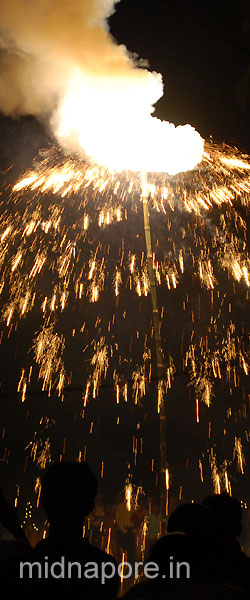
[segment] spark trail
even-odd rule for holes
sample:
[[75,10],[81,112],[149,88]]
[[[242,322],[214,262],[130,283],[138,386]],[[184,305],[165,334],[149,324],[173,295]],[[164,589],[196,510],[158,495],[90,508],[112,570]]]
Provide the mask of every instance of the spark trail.
[[[135,405],[142,405],[150,387],[156,385],[156,369],[148,298],[152,284],[144,250],[141,202],[142,194],[140,173],[111,171],[73,158],[65,158],[55,150],[36,162],[34,167],[15,182],[11,181],[11,169],[5,176],[2,197],[2,210],[0,236],[1,339],[2,349],[13,341],[14,345],[22,344],[22,359],[14,370],[12,382],[19,394],[20,402],[25,403],[32,389],[43,389],[48,395],[57,394],[60,402],[73,385],[81,387],[81,414],[83,418],[92,399],[100,396],[103,384],[114,387],[114,403],[119,404],[133,401]],[[193,403],[189,408],[197,425],[208,418],[208,437],[197,455],[197,465],[203,482],[207,452],[213,457],[210,461],[212,478],[221,489],[232,484],[228,479],[231,468],[244,464],[244,445],[248,445],[247,428],[244,442],[235,415],[240,394],[241,422],[247,419],[247,379],[250,367],[248,312],[250,277],[249,243],[247,225],[249,214],[250,160],[234,149],[206,144],[202,162],[192,171],[171,177],[161,173],[149,173],[147,186],[153,235],[152,244],[152,265],[159,301],[160,324],[164,359],[164,389],[169,393],[180,373],[186,374]],[[223,418],[225,437],[232,422],[235,430],[233,443],[217,466],[211,431],[213,409],[221,386],[227,390],[227,400]],[[137,464],[140,439],[136,436],[133,443],[134,469]],[[3,360],[2,393],[10,386],[5,380]],[[244,311],[244,328],[238,315]],[[26,338],[19,342],[25,327]],[[227,459],[227,470],[221,469]],[[132,305],[137,317],[131,314]]]

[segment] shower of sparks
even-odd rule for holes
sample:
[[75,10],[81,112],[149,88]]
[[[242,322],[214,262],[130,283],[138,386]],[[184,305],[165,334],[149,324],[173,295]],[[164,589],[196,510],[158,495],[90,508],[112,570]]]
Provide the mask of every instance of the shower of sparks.
[[[11,170],[5,174],[7,182],[2,193],[3,208],[0,220],[0,292],[2,299],[2,321],[1,344],[17,335],[23,321],[31,322],[32,314],[36,324],[34,331],[27,325],[27,340],[22,340],[24,359],[16,386],[21,402],[25,404],[31,386],[41,380],[41,386],[48,396],[55,392],[63,402],[65,392],[74,380],[74,368],[82,378],[82,417],[91,398],[97,398],[105,381],[112,382],[116,405],[133,400],[135,405],[141,406],[155,377],[153,333],[149,304],[150,284],[144,245],[142,238],[141,173],[127,171],[117,172],[52,153],[37,160],[33,169],[17,181],[10,184]],[[235,149],[206,144],[202,162],[191,171],[170,177],[163,173],[149,173],[147,186],[154,235],[153,262],[158,293],[162,308],[160,312],[166,378],[159,383],[156,411],[160,412],[163,395],[174,386],[177,371],[187,372],[189,376],[189,391],[194,397],[194,420],[199,426],[205,410],[210,410],[216,398],[215,387],[219,383],[227,390],[228,400],[226,417],[229,421],[233,415],[230,398],[235,390],[241,391],[243,399],[242,418],[246,418],[245,381],[250,369],[249,335],[246,327],[233,323],[233,300],[245,306],[249,303],[250,262],[247,220],[249,214],[250,160]],[[239,473],[244,474],[245,459],[243,452],[244,442],[237,435],[226,466],[218,468],[211,438],[211,422],[208,423],[209,459],[214,490],[219,494],[223,488],[231,494],[230,466],[236,457]],[[167,335],[169,302],[181,295],[185,284],[185,292],[181,299],[181,309],[188,323],[178,356],[173,340]],[[37,436],[30,444],[30,456],[43,470],[51,460],[50,438],[45,436],[42,442]],[[142,329],[135,317],[127,326],[130,298],[132,306],[136,298],[148,315]],[[196,323],[201,317],[201,298],[212,307],[206,325],[196,328]],[[133,438],[134,466],[143,450],[143,439],[139,435]],[[187,286],[197,289],[197,307],[191,307]],[[71,345],[81,356],[71,364],[68,353]],[[204,453],[198,463],[201,482],[204,482]],[[106,312],[101,303],[106,293],[109,298]],[[89,313],[96,316],[91,325],[88,319]],[[121,326],[125,340],[118,334]],[[75,311],[78,315],[78,325],[74,317]],[[126,496],[127,505],[132,501]],[[167,496],[169,486],[166,479]]]

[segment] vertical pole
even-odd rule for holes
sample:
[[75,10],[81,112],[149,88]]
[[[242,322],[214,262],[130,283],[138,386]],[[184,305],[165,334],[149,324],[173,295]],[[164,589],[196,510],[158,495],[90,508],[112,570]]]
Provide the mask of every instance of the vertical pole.
[[155,274],[153,266],[152,244],[151,240],[150,219],[148,199],[147,178],[146,173],[141,174],[142,189],[141,196],[143,203],[144,227],[147,256],[147,262],[150,285],[155,343],[157,367],[158,409],[160,421],[160,498],[161,520],[161,534],[165,534],[166,512],[166,470],[167,466],[166,453],[166,406],[164,390],[164,370],[162,346],[160,327],[160,322],[157,298]]

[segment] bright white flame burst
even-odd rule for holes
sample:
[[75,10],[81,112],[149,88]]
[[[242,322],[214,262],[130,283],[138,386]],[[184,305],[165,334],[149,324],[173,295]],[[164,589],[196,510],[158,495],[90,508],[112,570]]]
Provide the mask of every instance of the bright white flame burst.
[[172,175],[193,169],[202,159],[204,147],[204,141],[199,134],[191,125],[177,126],[166,121],[162,121],[152,116],[153,104],[162,96],[163,88],[160,74],[149,74],[146,85],[141,85],[141,80],[131,79],[106,77],[102,79],[84,75],[81,71],[76,69],[71,77],[64,97],[58,109],[56,117],[56,133],[61,142],[76,144],[92,159],[100,165],[111,169],[122,170],[158,172],[165,172]]

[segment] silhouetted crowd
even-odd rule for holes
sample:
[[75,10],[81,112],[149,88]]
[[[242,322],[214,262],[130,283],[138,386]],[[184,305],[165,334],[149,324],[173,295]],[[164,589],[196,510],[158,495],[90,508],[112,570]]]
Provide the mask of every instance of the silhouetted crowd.
[[124,503],[124,493],[116,496],[114,506],[108,505],[104,507],[101,495],[97,493],[97,480],[87,463],[62,462],[53,464],[43,476],[41,498],[49,525],[46,537],[36,544],[20,524],[16,509],[0,494],[0,569],[2,581],[8,591],[17,586],[19,591],[29,598],[38,592],[54,593],[63,590],[73,592],[75,597],[113,600],[119,596],[127,600],[199,599],[228,600],[250,598],[249,518],[245,524],[244,551],[239,541],[242,531],[243,512],[240,502],[226,494],[209,496],[201,503],[172,503],[166,526],[168,532],[164,535],[159,505],[151,498],[141,499],[133,510]]

